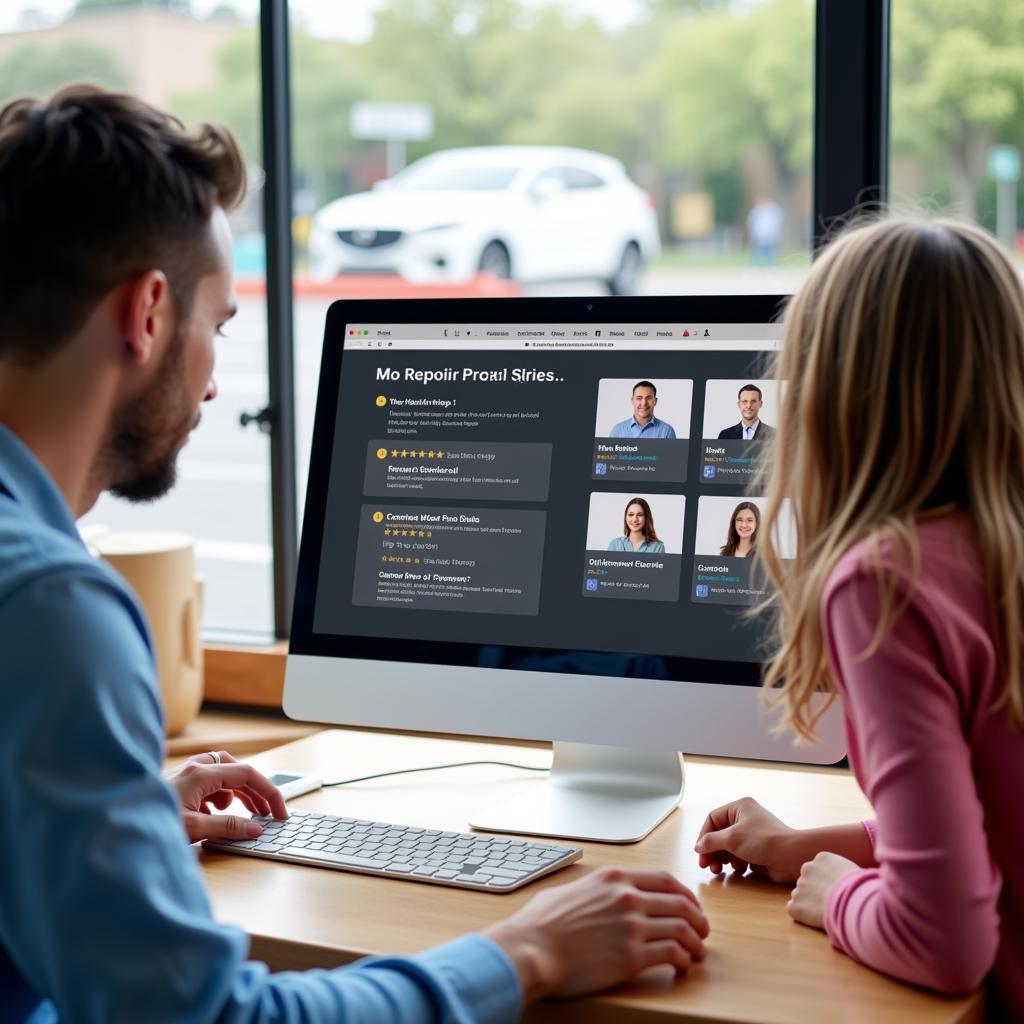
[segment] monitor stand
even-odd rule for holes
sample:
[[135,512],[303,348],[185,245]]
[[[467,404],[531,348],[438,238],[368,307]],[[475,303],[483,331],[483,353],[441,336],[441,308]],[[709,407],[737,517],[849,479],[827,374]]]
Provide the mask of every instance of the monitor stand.
[[470,821],[471,827],[482,830],[614,843],[634,843],[644,838],[675,809],[682,797],[684,786],[683,759],[679,753],[556,741],[550,777],[540,786],[532,786],[524,794],[476,814]]

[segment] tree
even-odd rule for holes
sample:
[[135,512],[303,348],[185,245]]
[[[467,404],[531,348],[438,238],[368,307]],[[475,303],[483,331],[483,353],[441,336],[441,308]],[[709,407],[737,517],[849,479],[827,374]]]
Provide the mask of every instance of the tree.
[[798,192],[809,171],[812,148],[813,59],[813,5],[807,0],[772,0],[761,5],[721,10],[697,17],[665,20],[662,43],[649,71],[652,92],[660,96],[664,107],[662,162],[673,168],[701,167],[707,170],[735,169],[758,150],[767,161],[790,226],[791,241],[795,241],[794,227],[803,221],[804,201]]
[[[291,32],[293,166],[297,177],[305,181],[323,201],[337,195],[344,185],[346,164],[359,144],[353,142],[348,133],[349,108],[364,95],[361,70],[354,56],[354,46],[334,41],[316,39],[294,26]],[[259,46],[255,28],[241,29],[218,55],[218,84],[215,90],[176,95],[170,107],[186,122],[217,121],[226,124],[237,137],[250,163],[258,165],[262,162],[260,108]]]
[[989,147],[1024,114],[1024,5],[1003,0],[900,0],[894,5],[893,34],[893,149],[897,155],[910,155],[940,170],[931,184],[942,188],[942,175],[947,175],[953,200],[964,214],[975,218],[977,189],[984,180],[984,160]]
[[122,89],[128,86],[128,77],[119,67],[115,53],[82,42],[68,42],[57,46],[28,43],[17,48],[0,61],[0,101],[5,102],[20,96],[47,96],[59,88],[73,82],[89,82],[111,88]]
[[375,15],[374,32],[362,49],[371,94],[378,99],[427,101],[435,108],[436,137],[419,151],[453,146],[510,143],[555,143],[590,147],[629,159],[635,156],[633,145],[642,133],[635,116],[636,74],[618,59],[616,45],[595,20],[573,14],[555,5],[541,7],[512,0],[391,0]]

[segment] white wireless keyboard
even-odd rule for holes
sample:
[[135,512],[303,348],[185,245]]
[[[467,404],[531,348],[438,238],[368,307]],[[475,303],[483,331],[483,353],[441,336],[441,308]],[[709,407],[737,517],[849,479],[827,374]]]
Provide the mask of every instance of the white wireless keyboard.
[[316,866],[492,892],[510,892],[582,858],[581,848],[495,836],[424,829],[303,811],[291,811],[287,822],[265,817],[255,817],[264,830],[258,839],[232,841],[205,839],[204,846],[213,850]]

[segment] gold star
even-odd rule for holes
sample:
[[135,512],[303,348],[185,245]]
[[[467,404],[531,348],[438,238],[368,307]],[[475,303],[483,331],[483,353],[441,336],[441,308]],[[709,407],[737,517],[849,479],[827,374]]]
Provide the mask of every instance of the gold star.
[[444,453],[443,452],[439,450],[436,454],[439,459],[443,457]]
[[384,533],[385,536],[389,536],[391,532],[389,528],[385,528]]
[[428,531],[427,534],[427,538],[432,537],[432,531]]
[[432,459],[435,457],[435,452],[431,449],[428,453],[428,457]]
[[414,564],[418,564],[417,565],[421,563],[421,559],[417,557],[417,558],[414,559]]
[[393,458],[397,458],[398,456],[398,451],[399,450],[395,449],[391,451],[391,457]]
[[419,453],[419,457],[422,459],[426,457],[426,452],[422,450]]
[[422,538],[423,537],[425,536],[425,531],[421,530],[419,531],[418,532],[418,536]]
[[387,561],[387,556],[383,556],[382,554],[381,559],[382,560],[380,561],[385,562]]

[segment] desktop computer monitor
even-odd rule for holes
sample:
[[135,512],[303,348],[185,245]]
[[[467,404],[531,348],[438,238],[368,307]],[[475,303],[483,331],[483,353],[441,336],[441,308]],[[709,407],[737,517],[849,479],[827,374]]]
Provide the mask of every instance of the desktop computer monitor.
[[[624,842],[638,840],[678,804],[683,787],[680,752],[830,763],[845,753],[840,713],[834,706],[820,722],[818,745],[798,746],[764,708],[759,678],[769,639],[765,617],[750,612],[766,595],[756,555],[763,500],[755,475],[785,385],[771,379],[766,364],[781,335],[779,296],[339,301],[327,315],[284,697],[285,712],[296,718],[341,724],[555,741],[553,772],[541,792],[479,814],[470,824],[487,829]],[[784,523],[777,540],[784,556],[794,542]]]

